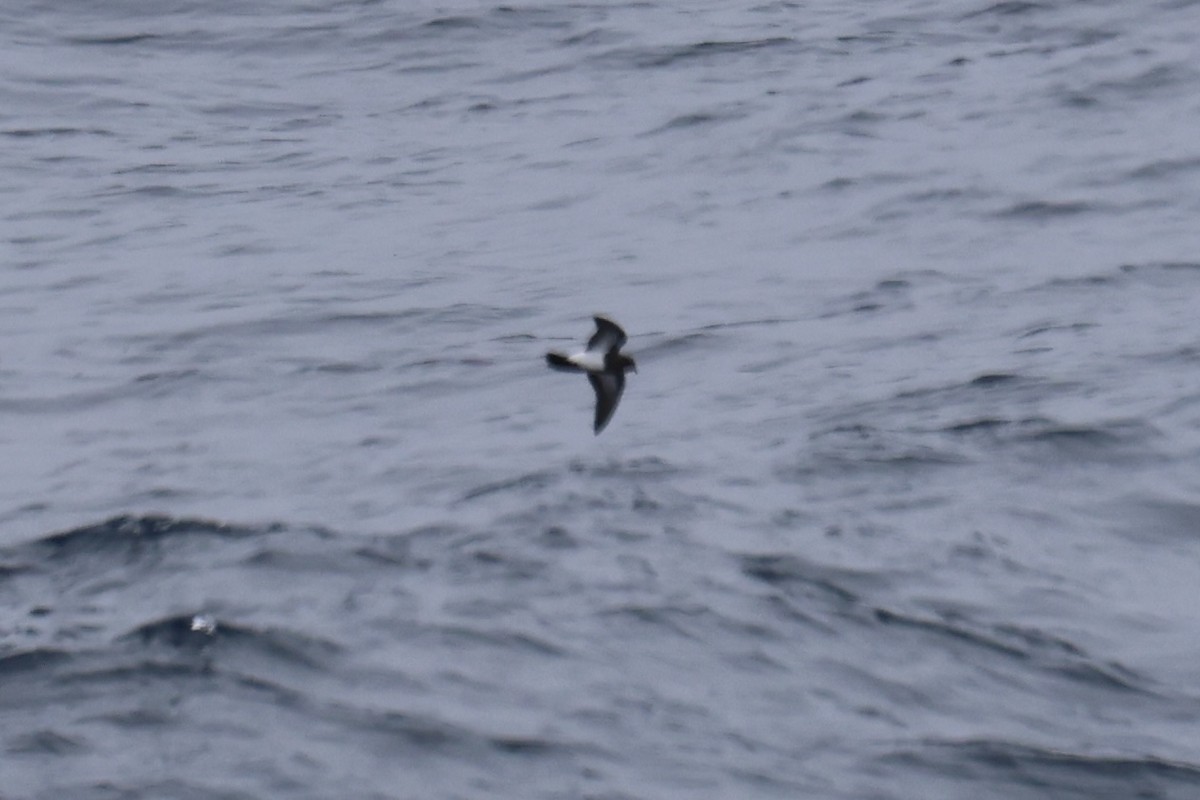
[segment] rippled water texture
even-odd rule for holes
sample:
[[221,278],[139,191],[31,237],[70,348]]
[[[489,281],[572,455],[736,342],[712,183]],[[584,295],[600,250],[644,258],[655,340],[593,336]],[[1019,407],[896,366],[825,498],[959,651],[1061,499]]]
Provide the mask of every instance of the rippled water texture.
[[[4,799],[481,798],[1180,799],[1200,797],[1200,629],[1195,612],[1200,526],[1200,80],[1197,2],[488,4],[475,2],[13,2],[0,8],[0,794]],[[584,342],[599,311],[623,324],[639,367],[609,428],[594,438],[588,382],[546,370],[542,353]]]

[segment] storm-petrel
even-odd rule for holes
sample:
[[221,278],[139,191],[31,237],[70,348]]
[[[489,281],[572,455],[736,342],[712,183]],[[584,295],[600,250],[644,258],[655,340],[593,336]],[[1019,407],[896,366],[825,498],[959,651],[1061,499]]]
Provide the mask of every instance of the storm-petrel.
[[601,316],[595,316],[596,331],[589,340],[585,351],[569,356],[554,352],[547,353],[546,360],[550,367],[558,370],[572,372],[585,372],[596,394],[594,433],[598,435],[604,428],[614,413],[625,386],[625,369],[637,370],[634,359],[618,352],[627,340],[625,332],[615,323]]

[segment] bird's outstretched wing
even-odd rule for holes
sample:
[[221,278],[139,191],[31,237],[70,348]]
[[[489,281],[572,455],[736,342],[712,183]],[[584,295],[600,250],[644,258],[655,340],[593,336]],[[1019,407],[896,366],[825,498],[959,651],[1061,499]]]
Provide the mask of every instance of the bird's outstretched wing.
[[596,394],[596,401],[594,425],[594,433],[598,434],[603,430],[615,411],[624,389],[625,379],[623,372],[616,371],[598,373],[588,372],[588,378]]
[[594,320],[598,329],[588,341],[588,350],[608,352],[620,348],[625,345],[627,338],[625,332],[617,324],[606,318],[595,315]]
[[577,372],[584,371],[584,367],[572,361],[568,357],[556,352],[549,352],[545,355],[548,366],[559,371],[572,372]]

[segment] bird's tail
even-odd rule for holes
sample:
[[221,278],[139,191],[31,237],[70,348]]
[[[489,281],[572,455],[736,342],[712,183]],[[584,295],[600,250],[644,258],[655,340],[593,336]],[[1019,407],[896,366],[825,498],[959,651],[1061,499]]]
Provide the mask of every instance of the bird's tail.
[[569,372],[577,372],[584,371],[584,369],[573,363],[566,357],[558,353],[552,352],[546,353],[546,360],[549,367],[557,370]]

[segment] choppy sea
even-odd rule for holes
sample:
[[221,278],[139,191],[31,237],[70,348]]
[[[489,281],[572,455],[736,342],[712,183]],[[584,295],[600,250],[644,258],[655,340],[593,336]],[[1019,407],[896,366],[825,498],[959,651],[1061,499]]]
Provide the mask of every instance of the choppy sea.
[[[1200,2],[1071,0],[528,3],[294,0],[12,1],[0,8],[0,792],[8,800],[824,798],[830,800],[1195,800],[1200,790]],[[546,370],[542,353],[584,342],[598,312],[624,325],[639,367],[609,428],[593,437],[588,382]]]

